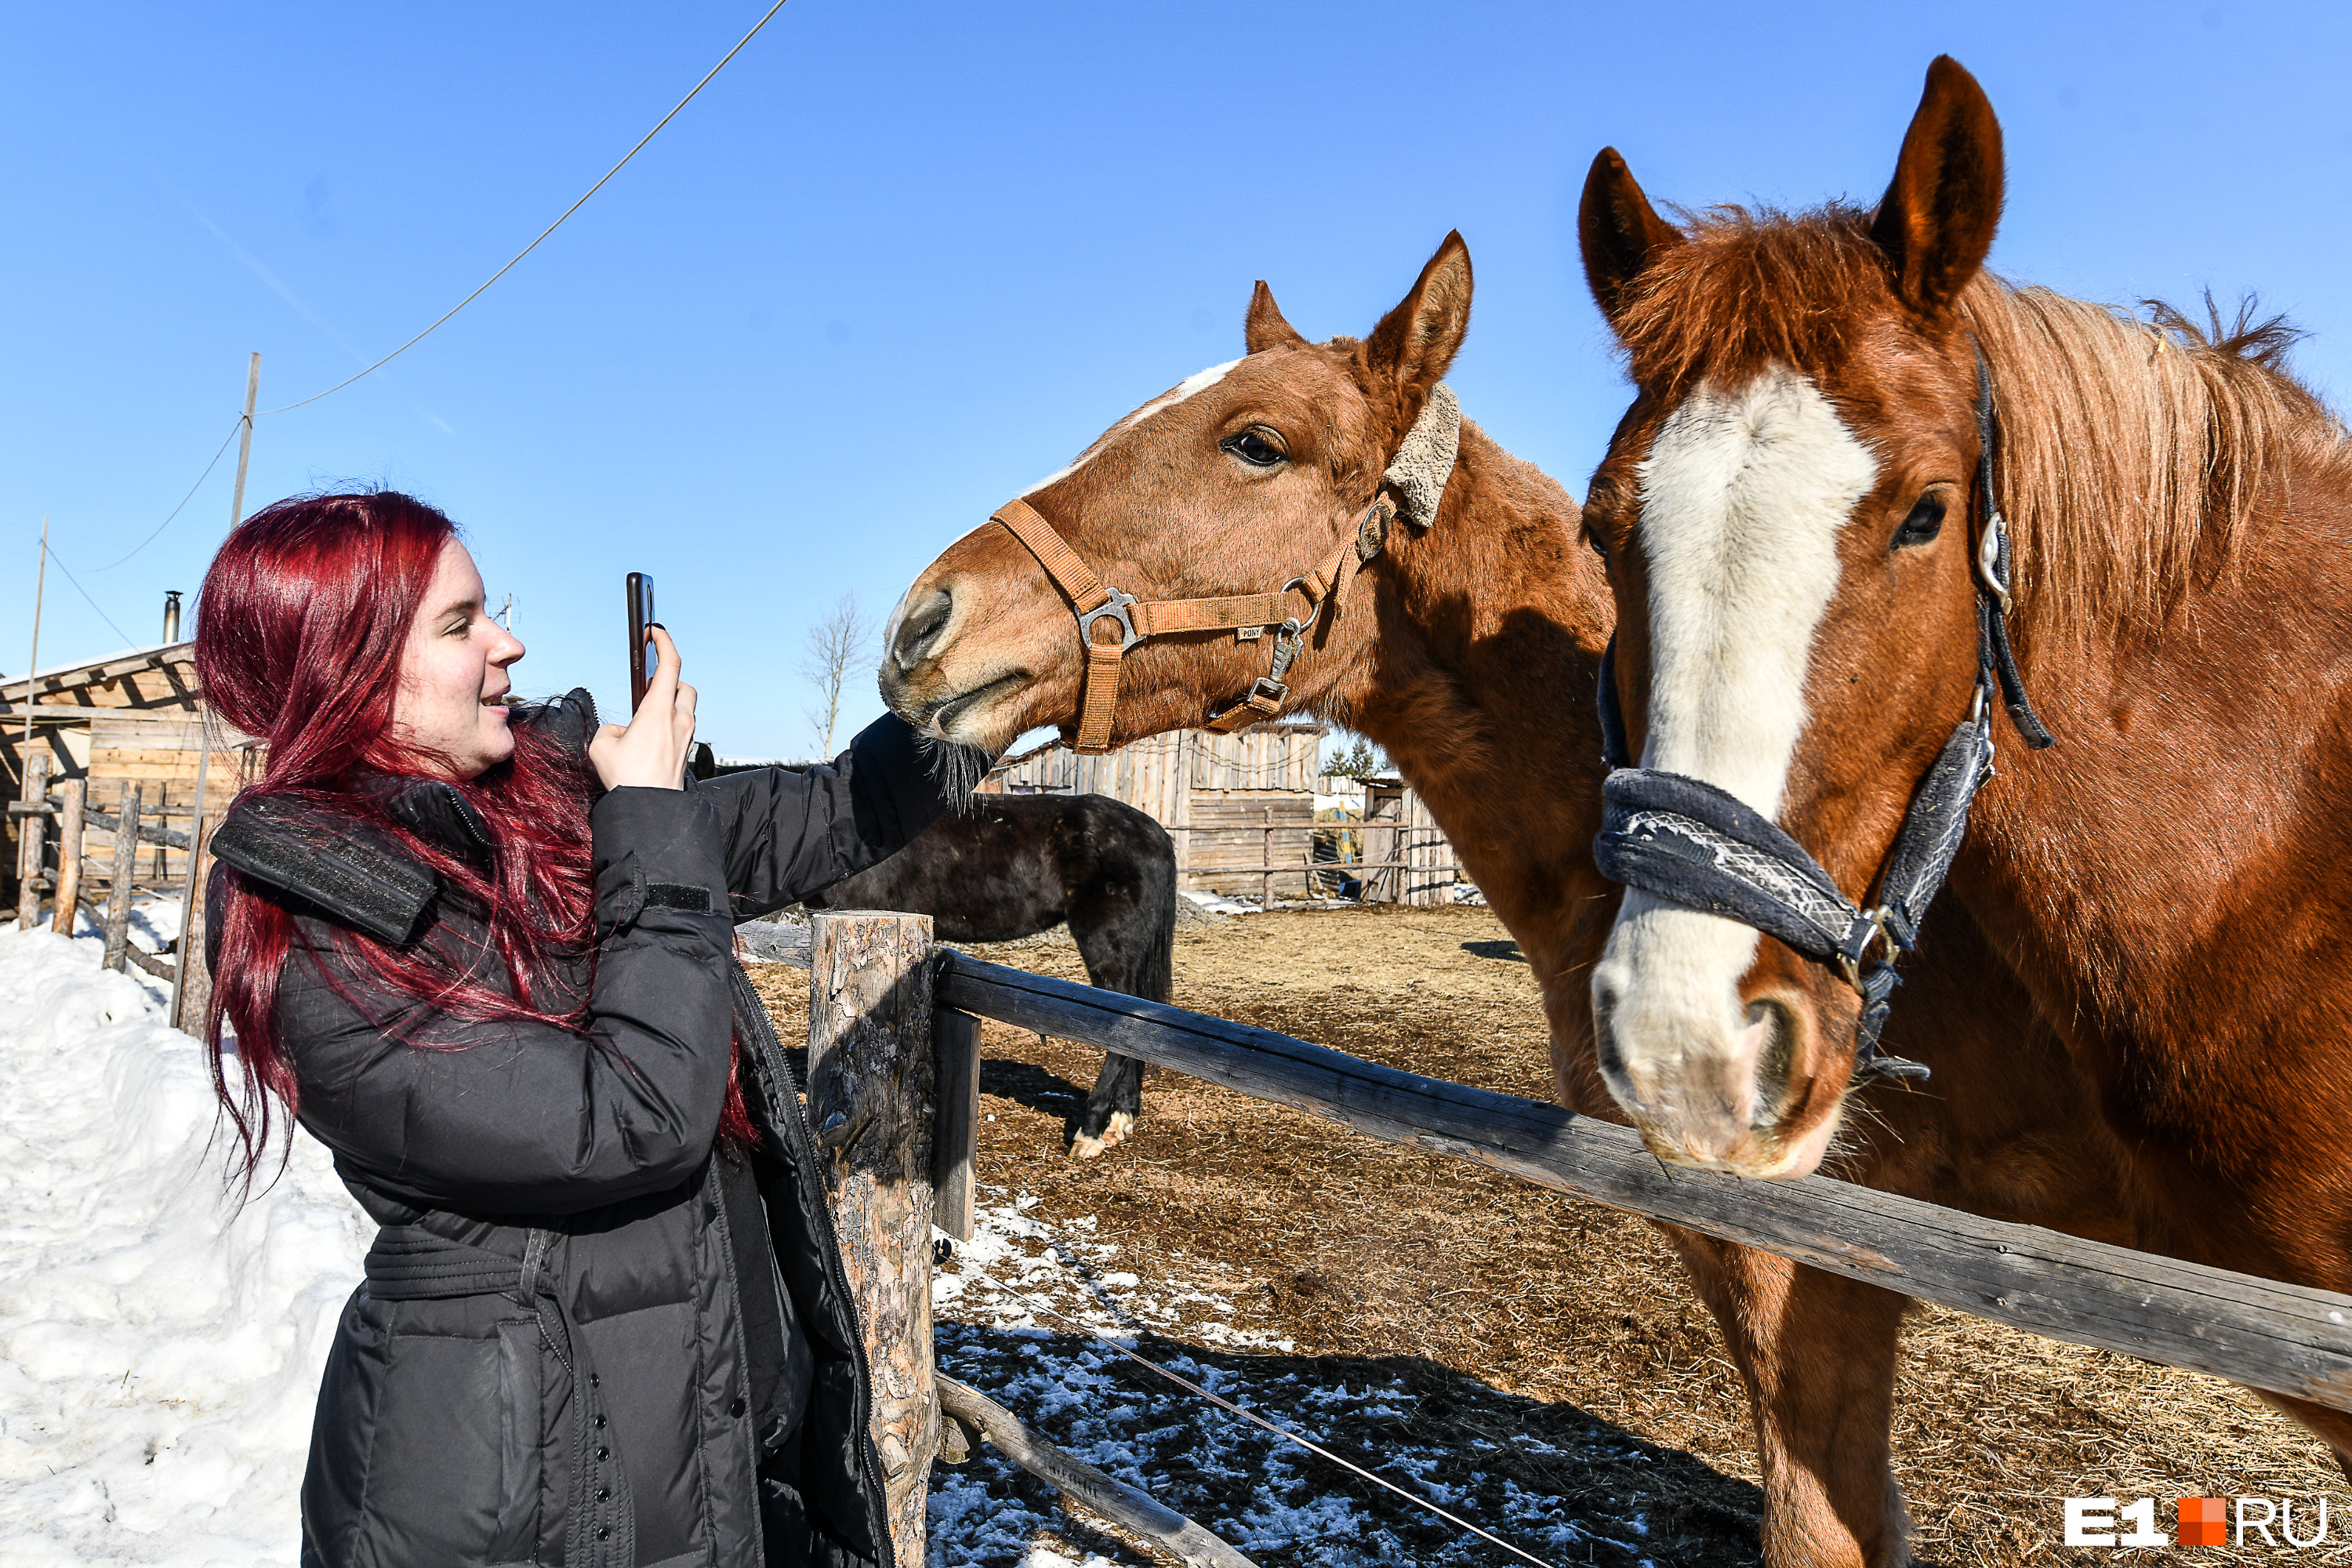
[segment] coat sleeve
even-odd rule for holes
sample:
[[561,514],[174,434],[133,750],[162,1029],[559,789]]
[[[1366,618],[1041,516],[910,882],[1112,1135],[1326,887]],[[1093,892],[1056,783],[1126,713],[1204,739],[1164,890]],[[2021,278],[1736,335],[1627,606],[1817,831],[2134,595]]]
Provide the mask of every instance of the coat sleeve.
[[902,720],[887,714],[863,731],[832,763],[802,770],[754,769],[702,782],[695,788],[719,810],[725,842],[726,879],[735,919],[745,920],[776,910],[881,861],[916,837],[965,796],[985,768],[983,754],[963,747],[966,757],[943,756],[937,770],[919,750],[916,731]]
[[718,815],[709,801],[684,791],[622,787],[604,795],[593,808],[598,952],[585,1023],[588,1037],[530,1021],[466,1022],[374,987],[327,922],[305,919],[280,980],[277,1020],[299,1077],[303,1125],[383,1190],[422,1205],[479,1214],[566,1214],[667,1188],[690,1175],[712,1148],[730,1075],[732,1018],[729,980],[732,942]]

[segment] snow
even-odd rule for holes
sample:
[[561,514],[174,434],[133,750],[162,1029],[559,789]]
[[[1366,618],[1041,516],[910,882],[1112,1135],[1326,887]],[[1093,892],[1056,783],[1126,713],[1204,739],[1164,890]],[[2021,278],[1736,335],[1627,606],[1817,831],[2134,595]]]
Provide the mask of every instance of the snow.
[[[302,1139],[278,1180],[231,1217],[203,1047],[164,1023],[166,988],[142,974],[103,972],[97,937],[0,931],[0,1561],[17,1568],[58,1564],[165,1563],[198,1568],[295,1561],[299,1491],[320,1364],[373,1228],[334,1177],[323,1149]],[[148,911],[146,936],[169,932],[168,907]]]

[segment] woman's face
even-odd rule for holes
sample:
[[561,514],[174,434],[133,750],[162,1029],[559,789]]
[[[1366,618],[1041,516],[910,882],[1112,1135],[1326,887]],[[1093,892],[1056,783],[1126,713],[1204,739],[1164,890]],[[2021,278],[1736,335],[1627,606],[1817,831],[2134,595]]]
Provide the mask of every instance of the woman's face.
[[523,656],[525,647],[485,613],[483,584],[467,551],[454,539],[444,545],[404,651],[393,721],[394,732],[407,744],[446,763],[456,778],[470,781],[511,754],[514,743],[503,699],[510,688],[506,668]]

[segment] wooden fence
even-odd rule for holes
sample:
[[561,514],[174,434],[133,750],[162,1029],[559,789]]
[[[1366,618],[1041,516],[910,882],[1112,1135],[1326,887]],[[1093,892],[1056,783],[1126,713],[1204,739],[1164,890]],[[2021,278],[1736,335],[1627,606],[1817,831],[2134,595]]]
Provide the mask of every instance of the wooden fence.
[[[888,942],[860,937],[864,948],[894,952],[901,974],[929,943],[928,918],[844,912],[814,916],[814,935],[773,930],[771,957],[812,968],[811,1119],[820,1128],[901,1127],[904,1146],[884,1160],[911,1195],[872,1216],[844,1213],[844,1235],[902,1234],[911,1207],[931,1214],[950,1235],[969,1237],[971,1137],[978,1125],[978,1018],[1082,1042],[1331,1120],[1362,1133],[1454,1158],[2061,1341],[2193,1370],[2336,1409],[2352,1410],[2352,1297],[2239,1274],[1972,1215],[1815,1175],[1791,1182],[1753,1182],[1660,1163],[1629,1129],[1578,1116],[1560,1107],[1402,1072],[1269,1031],[929,949],[922,1017],[899,1005],[898,1028],[921,1032],[898,1049],[903,1079],[862,1079],[852,1094],[839,1074],[820,1071],[816,1003],[858,988],[837,971],[853,947],[833,922],[880,922],[903,934]],[[930,1388],[928,1270],[903,1268],[890,1277],[891,1298],[861,1300],[871,1356],[896,1368],[919,1361]],[[877,1444],[908,1462],[891,1477],[900,1562],[923,1561],[922,1502],[932,1450],[909,1447],[909,1432],[939,1433],[936,1413],[915,1421],[902,1404],[887,1426],[877,1404]],[[1166,1532],[1158,1537],[1190,1561],[1234,1563],[1202,1547],[1190,1552]],[[1098,1509],[1118,1506],[1118,1496],[1071,1486],[1070,1495]],[[865,992],[905,996],[905,986],[866,984]],[[999,1446],[1024,1465],[1018,1437]],[[934,1211],[933,1189],[958,1196]],[[1043,1459],[1034,1471],[1063,1486]]]
[[[100,808],[93,778],[68,778],[53,793],[47,788],[48,757],[37,752],[26,759],[25,799],[8,804],[7,814],[17,828],[17,930],[31,931],[41,922],[44,901],[51,904],[50,929],[69,936],[84,910],[95,916],[104,936],[104,967],[118,971],[131,963],[172,985],[168,1021],[193,1033],[200,1029],[210,1000],[209,974],[203,959],[201,876],[211,861],[204,847],[217,814],[195,804],[206,800],[211,754],[199,753],[187,806],[169,808],[171,779],[120,778],[111,793],[112,812]],[[128,940],[132,901],[142,892],[176,897],[181,902],[181,932],[172,959],[148,953]],[[156,861],[152,873],[142,873],[141,862],[152,852]],[[178,864],[167,870],[163,857],[175,854]],[[93,830],[106,841],[94,846]]]

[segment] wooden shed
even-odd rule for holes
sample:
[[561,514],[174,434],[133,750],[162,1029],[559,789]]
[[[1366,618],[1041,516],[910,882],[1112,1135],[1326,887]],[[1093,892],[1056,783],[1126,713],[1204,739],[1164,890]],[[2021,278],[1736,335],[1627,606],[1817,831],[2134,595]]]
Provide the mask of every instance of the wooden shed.
[[[1343,821],[1359,821],[1373,796],[1355,781],[1328,778],[1320,773],[1326,725],[1288,721],[1260,725],[1229,735],[1191,730],[1150,737],[1104,756],[1080,756],[1058,743],[1002,763],[981,787],[985,793],[1096,793],[1136,805],[1169,829],[1175,843],[1181,888],[1228,895],[1307,897],[1317,891],[1314,852],[1319,805],[1346,812]],[[1414,859],[1412,868],[1366,874],[1365,896],[1371,901],[1444,903],[1455,900],[1453,852],[1410,790],[1390,780],[1391,793],[1377,797],[1381,822],[1394,824],[1364,836],[1363,861]]]
[[[203,709],[189,641],[177,641],[0,680],[0,763],[6,770],[9,796],[27,808],[27,759],[37,759],[47,795],[54,800],[68,781],[81,781],[89,818],[79,842],[78,903],[93,904],[101,887],[110,894],[116,859],[110,826],[131,784],[139,787],[143,830],[132,861],[131,885],[134,892],[184,895],[192,883],[187,847],[224,812],[254,767],[258,742],[229,729]],[[24,840],[26,817],[10,813],[5,898],[22,917],[57,889],[65,867],[52,863],[64,846],[52,836],[38,865],[28,865]],[[185,1020],[200,1017],[209,983],[199,962],[173,991]],[[176,838],[176,846],[151,841],[158,829]],[[200,910],[190,918],[200,928]]]
[[[89,805],[110,813],[117,811],[129,781],[140,781],[146,818],[184,828],[194,806],[199,772],[205,776],[205,809],[208,820],[225,809],[237,791],[252,742],[212,719],[209,762],[191,642],[182,641],[36,672],[29,681],[33,752],[47,757],[50,789],[65,779],[86,779]],[[11,799],[23,795],[28,681],[19,677],[0,679],[0,763],[5,763]],[[184,850],[142,848],[138,875],[141,885],[178,886],[185,877]],[[92,829],[90,854],[111,856],[111,839],[101,830]],[[14,876],[16,826],[12,820],[6,865]]]

